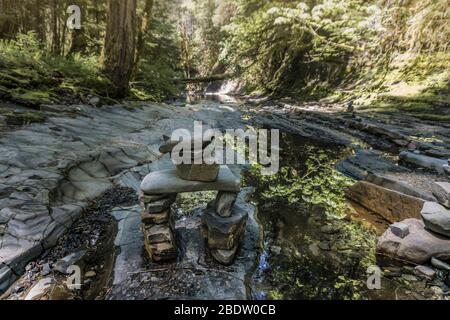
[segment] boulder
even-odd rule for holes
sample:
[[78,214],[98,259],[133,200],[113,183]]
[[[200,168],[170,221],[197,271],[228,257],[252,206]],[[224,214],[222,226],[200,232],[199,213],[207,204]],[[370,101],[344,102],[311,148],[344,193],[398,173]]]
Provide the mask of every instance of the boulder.
[[440,159],[423,155],[405,151],[400,153],[400,158],[404,161],[415,165],[421,167],[433,170],[441,174],[445,173],[444,172],[443,166],[447,164],[447,161],[445,160]]
[[432,191],[438,202],[445,206],[445,207],[450,208],[450,183],[446,182],[434,182],[432,186]]
[[172,169],[153,172],[145,177],[141,184],[141,189],[146,195],[169,193],[177,193],[202,191],[217,190],[235,192],[239,192],[241,186],[240,183],[240,179],[235,176],[227,166],[221,166],[217,180],[212,182],[190,181],[184,180],[178,177],[176,170]]
[[434,257],[444,260],[450,259],[450,240],[442,237],[426,230],[423,222],[418,219],[407,219],[401,222],[408,225],[410,233],[404,238],[397,237],[389,228],[383,235],[379,237],[376,248],[377,262],[380,266],[393,264],[397,265],[406,263],[419,264],[424,264]]
[[430,230],[439,234],[450,238],[450,211],[441,205],[437,203],[433,202],[426,202],[423,207],[421,214],[426,227]]
[[214,203],[215,205],[215,210],[216,214],[222,217],[230,217],[232,214],[232,209],[236,201],[238,194],[236,193],[219,191],[216,198]]
[[346,196],[351,200],[374,212],[379,214],[391,223],[397,222],[409,218],[419,218],[425,200],[408,195],[394,190],[390,190],[365,181],[359,181],[346,190]]

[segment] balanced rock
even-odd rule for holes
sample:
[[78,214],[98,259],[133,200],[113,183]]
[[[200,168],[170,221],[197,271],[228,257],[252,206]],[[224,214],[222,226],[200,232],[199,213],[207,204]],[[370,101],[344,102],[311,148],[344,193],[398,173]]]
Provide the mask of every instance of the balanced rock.
[[438,202],[445,206],[445,207],[450,208],[450,183],[446,182],[434,182],[432,186],[432,191]]
[[232,209],[236,201],[238,193],[230,192],[219,191],[215,200],[215,211],[219,216],[224,217],[230,217],[232,214]]
[[150,203],[155,201],[160,200],[169,196],[169,194],[159,194],[147,195],[145,194],[141,191],[139,194],[139,199],[142,207],[143,207],[145,203]]
[[153,261],[162,261],[171,260],[176,257],[176,247],[173,235],[173,229],[169,226],[156,225],[152,226],[144,226],[143,230],[144,236],[145,247],[149,255]]
[[426,202],[422,210],[422,218],[424,222],[426,227],[430,230],[439,234],[450,238],[450,211],[441,205],[437,203],[433,202]]
[[144,211],[148,213],[160,213],[165,211],[169,209],[172,204],[176,201],[176,194],[172,194],[164,198],[148,203],[144,203]]
[[151,213],[144,211],[141,214],[141,219],[144,224],[164,224],[169,222],[170,214],[170,209],[168,209],[160,213]]
[[428,262],[433,257],[445,260],[450,259],[450,239],[446,239],[426,230],[423,222],[418,219],[407,219],[401,222],[409,226],[409,234],[403,238],[396,236],[389,227],[386,232],[378,239],[376,250],[377,258],[378,265],[400,264],[409,263],[422,264]]
[[230,250],[238,246],[240,241],[244,234],[246,224],[248,217],[248,213],[243,208],[236,204],[233,208],[231,217],[225,218],[221,217],[214,212],[215,210],[208,206],[202,216],[202,222],[207,240],[208,247],[211,249],[215,249]]
[[390,226],[391,232],[395,235],[401,238],[405,238],[409,233],[409,227],[407,224],[400,222],[398,222],[391,225]]
[[212,182],[216,180],[219,174],[220,165],[216,164],[197,164],[191,163],[193,164],[182,164],[176,165],[177,176],[184,180],[193,181]]
[[230,169],[226,166],[221,166],[218,175],[217,180],[212,182],[190,181],[184,180],[178,177],[176,170],[172,169],[153,172],[145,177],[141,184],[141,190],[148,195],[156,194],[175,193],[192,192],[203,191],[218,190],[234,192],[239,192],[240,188],[240,179],[234,176]]
[[[206,148],[209,144],[211,144],[213,140],[214,134],[212,131],[207,131],[205,135],[202,135],[202,137],[196,137],[190,138],[192,139],[186,143],[191,143],[191,149],[193,149],[198,146],[201,146],[201,150],[202,149]],[[183,141],[181,140],[173,139],[169,137],[164,137],[166,138],[164,143],[160,146],[159,151],[163,154],[169,153],[172,152],[173,148]]]

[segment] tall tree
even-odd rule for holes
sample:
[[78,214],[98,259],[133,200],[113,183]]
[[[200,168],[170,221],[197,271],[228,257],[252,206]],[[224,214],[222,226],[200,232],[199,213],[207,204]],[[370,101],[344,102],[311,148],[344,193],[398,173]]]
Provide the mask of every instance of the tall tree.
[[109,12],[106,31],[103,59],[104,68],[109,78],[115,86],[114,96],[119,97],[124,97],[128,94],[129,88],[129,84],[133,71],[135,61],[136,39],[136,16],[137,0],[109,0]]

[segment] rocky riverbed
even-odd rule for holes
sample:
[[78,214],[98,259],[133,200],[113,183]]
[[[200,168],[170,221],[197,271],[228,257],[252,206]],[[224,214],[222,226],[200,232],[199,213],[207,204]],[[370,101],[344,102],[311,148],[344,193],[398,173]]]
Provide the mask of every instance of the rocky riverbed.
[[[389,225],[377,208],[355,202],[353,210],[345,200],[344,189],[359,180],[374,174],[405,184],[420,194],[431,194],[433,180],[449,181],[433,160],[448,157],[450,130],[449,126],[422,122],[398,115],[348,114],[338,106],[300,105],[256,101],[219,103],[204,102],[191,104],[134,104],[101,107],[85,106],[43,106],[40,114],[46,119],[36,124],[25,120],[19,125],[2,121],[0,164],[1,179],[0,190],[0,290],[5,292],[2,298],[17,299],[94,299],[156,299],[177,298],[216,299],[253,298],[259,299],[296,298],[399,298],[404,299],[445,298],[448,287],[445,269],[429,281],[410,266],[383,268],[385,287],[380,291],[367,291],[365,268],[374,263],[376,239]],[[210,260],[199,232],[199,213],[212,195],[200,194],[191,199],[178,199],[177,232],[181,246],[177,263],[158,265],[149,262],[144,255],[142,235],[139,231],[140,216],[136,195],[140,181],[147,173],[169,167],[171,163],[158,152],[158,145],[176,128],[191,128],[195,119],[221,129],[247,126],[279,128],[284,133],[284,164],[287,169],[270,182],[251,169],[245,176],[246,185],[255,189],[251,205],[249,189],[239,197],[242,204],[254,209],[248,224],[245,241],[235,265],[223,268]],[[67,290],[64,263],[82,264],[83,285],[80,291]],[[401,150],[426,157],[419,163],[416,156],[399,159]],[[317,183],[327,185],[317,194],[312,187],[310,195],[303,191]],[[276,195],[293,193],[286,204]],[[10,105],[18,113],[27,111]],[[236,172],[249,168],[233,167]],[[338,174],[336,167],[349,178]],[[309,182],[296,185],[296,181]]]

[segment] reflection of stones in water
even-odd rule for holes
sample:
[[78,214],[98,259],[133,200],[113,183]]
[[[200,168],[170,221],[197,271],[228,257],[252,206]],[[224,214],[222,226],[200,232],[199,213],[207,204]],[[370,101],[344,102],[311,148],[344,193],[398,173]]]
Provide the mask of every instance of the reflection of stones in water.
[[[335,162],[345,155],[346,149],[312,144],[291,136],[284,136],[281,157],[281,172],[268,182],[255,171],[249,170],[244,177],[247,183],[258,187],[254,199],[259,205],[259,218],[265,229],[265,249],[261,255],[258,267],[252,279],[253,298],[258,299],[348,299],[369,298],[365,285],[367,278],[366,272],[367,266],[374,263],[375,233],[348,218],[349,209],[344,198],[345,179],[334,184],[330,177],[338,174],[334,169]],[[307,189],[318,190],[319,196],[315,198],[306,192]],[[312,185],[294,185],[302,179]]]

